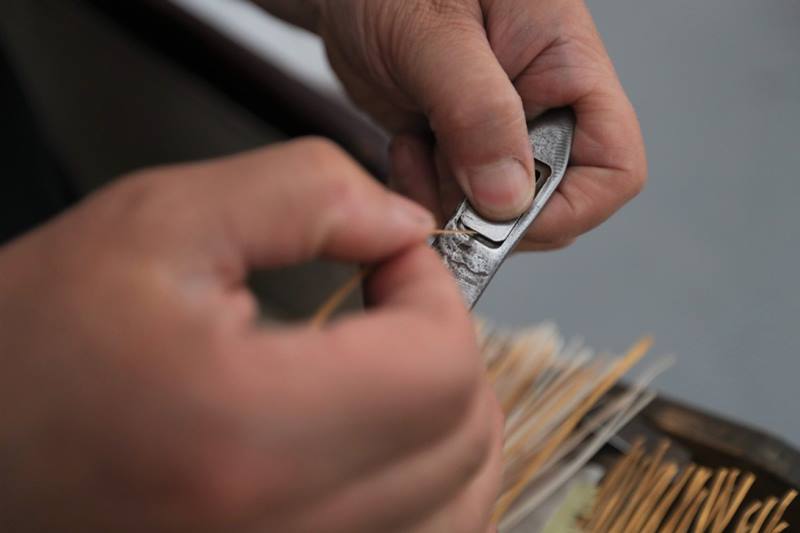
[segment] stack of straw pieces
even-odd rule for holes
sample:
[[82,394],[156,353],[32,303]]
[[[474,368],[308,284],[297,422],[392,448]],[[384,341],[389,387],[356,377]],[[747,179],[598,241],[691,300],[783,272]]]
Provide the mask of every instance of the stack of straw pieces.
[[656,394],[647,389],[654,379],[674,363],[669,357],[656,360],[625,388],[615,389],[615,385],[641,361],[652,345],[650,338],[638,341],[624,357],[597,355],[578,342],[564,343],[554,325],[546,324],[517,332],[502,331],[479,325],[479,335],[489,374],[506,417],[504,485],[493,516],[501,533],[655,533],[692,532],[778,533],[790,527],[781,519],[797,493],[791,492],[782,498],[744,504],[755,479],[753,475],[727,469],[713,470],[692,465],[683,468],[664,459],[669,443],[664,443],[649,456],[640,441],[605,474],[600,466],[589,464],[594,456],[635,416],[653,400]]
[[[664,462],[667,442],[649,456],[640,442],[607,473],[590,462],[610,440],[657,396],[648,386],[675,361],[660,357],[624,388],[614,387],[642,360],[653,344],[650,338],[641,339],[622,357],[596,354],[578,342],[564,343],[554,325],[546,324],[515,332],[490,328],[478,322],[478,334],[487,365],[487,372],[506,416],[504,484],[493,517],[501,533],[726,533],[780,533],[790,526],[781,519],[797,494],[793,490],[783,498],[743,504],[755,480],[754,475],[726,469],[714,471],[694,465],[681,469],[676,463]],[[322,327],[372,270],[367,267],[336,291],[312,318],[312,324]]]

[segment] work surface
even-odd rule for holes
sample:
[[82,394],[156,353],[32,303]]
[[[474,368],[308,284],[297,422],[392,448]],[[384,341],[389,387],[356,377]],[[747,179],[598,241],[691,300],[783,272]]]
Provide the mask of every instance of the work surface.
[[[566,335],[581,334],[593,347],[618,351],[643,333],[655,334],[658,352],[677,354],[680,363],[659,382],[661,389],[680,399],[771,431],[800,446],[800,415],[797,411],[800,369],[800,208],[800,31],[800,4],[794,0],[720,0],[659,2],[655,0],[589,0],[589,4],[639,114],[650,154],[651,182],[644,194],[608,223],[563,252],[518,257],[505,267],[477,310],[498,323],[519,325],[550,319],[558,323]],[[311,82],[335,88],[318,43],[306,35],[284,28],[233,1],[179,0],[211,15],[240,39],[290,65]]]

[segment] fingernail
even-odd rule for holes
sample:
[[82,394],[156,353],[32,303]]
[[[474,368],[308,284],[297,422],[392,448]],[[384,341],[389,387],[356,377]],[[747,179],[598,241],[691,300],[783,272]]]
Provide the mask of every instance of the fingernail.
[[469,190],[465,191],[477,209],[486,216],[499,219],[508,219],[516,217],[529,207],[534,195],[533,182],[533,177],[521,163],[514,159],[506,159],[489,165],[465,170],[466,185]]
[[433,214],[422,206],[400,195],[393,194],[393,202],[389,212],[390,221],[397,227],[412,227],[415,229],[423,229],[429,231],[434,229],[436,224]]

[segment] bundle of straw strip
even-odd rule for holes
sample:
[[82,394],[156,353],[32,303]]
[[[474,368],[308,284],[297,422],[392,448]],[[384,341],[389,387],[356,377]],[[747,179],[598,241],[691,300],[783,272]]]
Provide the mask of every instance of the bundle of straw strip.
[[[546,324],[515,332],[501,331],[478,324],[479,337],[487,365],[487,372],[506,416],[504,487],[495,509],[494,519],[502,533],[514,531],[578,474],[606,443],[655,398],[655,394],[647,388],[673,362],[670,358],[659,359],[622,392],[612,392],[623,377],[641,361],[653,344],[650,338],[641,339],[623,357],[597,355],[577,342],[565,343],[553,325]],[[592,510],[577,527],[576,533],[657,533],[694,532],[723,533],[734,518],[754,480],[753,476],[723,469],[716,472],[692,466],[682,471],[673,463],[661,464],[666,450],[665,444],[651,457],[645,457],[640,443],[608,473],[600,488]],[[797,493],[791,492],[779,502],[777,498],[750,504],[741,514],[733,533],[779,533],[789,527],[781,518]],[[318,325],[324,324],[347,296],[371,271],[366,268],[333,295],[319,310],[312,322]]]
[[[526,517],[536,512],[560,488],[573,479],[609,440],[655,397],[646,387],[672,362],[668,359],[659,360],[647,370],[624,392],[611,393],[612,388],[645,354],[651,343],[649,339],[640,340],[624,357],[597,356],[576,343],[565,344],[552,325],[543,325],[513,334],[482,329],[482,348],[487,359],[488,373],[506,415],[505,472],[504,486],[494,514],[502,532],[537,532],[525,526]],[[664,460],[669,444],[664,441],[651,456],[646,454],[642,442],[637,442],[603,479],[589,513],[574,525],[574,533],[724,533],[780,533],[790,526],[781,518],[798,493],[791,491],[781,499],[774,498],[743,504],[755,480],[755,476],[730,469],[713,470],[693,465],[682,469],[675,463]]]
[[522,522],[555,492],[573,477],[624,425],[653,399],[654,394],[646,388],[670,363],[664,359],[647,371],[626,392],[612,393],[614,387],[644,356],[652,344],[649,338],[635,344],[627,354],[619,358],[595,354],[577,342],[565,343],[554,326],[546,324],[513,333],[480,327],[481,346],[487,360],[487,371],[506,416],[505,451],[506,462],[503,491],[495,509],[495,520],[499,523],[501,531],[509,531]]
[[583,522],[581,530],[586,532],[643,533],[675,533],[679,532],[718,533],[729,531],[736,533],[779,533],[788,529],[790,525],[783,521],[783,515],[798,494],[791,490],[781,499],[773,497],[763,501],[744,502],[755,481],[755,475],[725,468],[714,470],[691,464],[683,468],[672,462],[663,460],[670,443],[664,442],[650,455],[646,454],[642,442],[637,442],[628,453],[609,471],[601,485],[593,509]]

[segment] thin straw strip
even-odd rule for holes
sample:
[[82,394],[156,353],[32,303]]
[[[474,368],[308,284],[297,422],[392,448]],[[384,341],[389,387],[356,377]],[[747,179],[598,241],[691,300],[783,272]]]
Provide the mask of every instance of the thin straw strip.
[[501,530],[507,530],[514,526],[539,506],[561,486],[578,473],[581,468],[594,456],[613,434],[615,434],[655,398],[655,393],[648,392],[606,424],[596,435],[593,439],[580,449],[575,458],[558,471],[556,475],[543,484],[535,487],[535,494],[529,500],[525,500],[522,504],[513,508],[503,519]]
[[664,518],[676,499],[696,470],[697,466],[693,464],[687,467],[659,503],[657,508],[646,523],[644,528],[642,529],[642,533],[655,533]]
[[681,499],[670,515],[665,525],[661,530],[662,533],[671,533],[675,532],[684,514],[688,512],[697,495],[711,476],[710,470],[705,468],[698,468],[683,494]]
[[643,499],[651,488],[651,480],[654,480],[656,475],[660,469],[661,463],[669,445],[669,441],[662,441],[659,445],[655,454],[649,458],[649,463],[644,471],[637,488],[630,494],[625,506],[615,522],[609,530],[609,533],[621,533],[626,530],[626,526],[630,521],[637,508],[640,504],[640,500]]
[[778,498],[770,497],[764,505],[759,513],[756,518],[751,529],[751,533],[760,533],[762,530],[762,528],[766,522],[768,517],[772,510],[778,503]]
[[587,413],[597,402],[603,396],[634,366],[642,359],[651,348],[653,343],[652,339],[648,337],[638,342],[628,353],[624,358],[617,363],[611,373],[599,384],[591,395],[586,399],[554,434],[549,443],[535,459],[530,464],[526,470],[524,476],[505,494],[501,497],[495,510],[494,519],[496,524],[523,491],[529,479],[533,477],[566,437],[570,434]]
[[649,395],[647,389],[657,377],[667,369],[673,363],[668,360],[663,360],[647,369],[642,375],[638,377],[629,390],[610,401],[585,421],[578,430],[571,435],[563,444],[561,448],[542,469],[544,471],[562,459],[591,433],[607,420],[628,409],[640,398]]
[[590,524],[590,530],[600,529],[600,527],[613,520],[618,509],[618,503],[621,497],[630,486],[636,482],[640,466],[640,460],[644,452],[644,447],[636,447],[629,455],[630,458],[625,467],[617,479],[612,481],[611,488],[603,495],[603,499],[598,501],[597,510]]
[[365,267],[349,279],[329,297],[314,315],[311,321],[312,326],[317,327],[321,327],[329,321],[331,317],[341,306],[344,302],[363,282],[374,270],[374,267]]
[[682,519],[676,528],[674,533],[687,533],[701,506],[709,494],[708,489],[702,489],[697,495]]
[[738,488],[731,504],[726,514],[725,514],[718,527],[715,527],[713,532],[722,533],[737,513],[750,489],[755,482],[755,475],[751,474],[747,474],[740,484]]
[[736,528],[734,533],[747,533],[750,529],[750,519],[763,505],[759,502],[755,502],[747,507],[740,520]]
[[[342,305],[349,295],[353,293],[374,270],[374,267],[366,267],[349,279],[330,296],[323,304],[314,315],[310,323],[316,327],[320,327],[327,323],[331,317]],[[430,236],[454,236],[458,235],[471,236],[477,233],[469,230],[441,230],[431,231]]]
[[728,509],[733,501],[734,493],[740,473],[739,469],[733,469],[726,480],[723,489],[718,498],[716,505],[719,509],[712,522],[710,529],[711,533],[720,532],[728,525],[724,521],[728,513]]
[[600,511],[604,508],[603,503],[607,500],[608,496],[614,493],[622,482],[633,460],[634,456],[639,454],[643,447],[645,441],[641,438],[637,438],[628,453],[612,467],[611,471],[606,476],[597,493],[595,509]]
[[[541,373],[541,379],[531,393],[523,396],[507,418],[507,431],[505,448],[510,449],[520,436],[535,424],[550,422],[548,428],[564,418],[566,410],[558,411],[552,404],[557,402],[560,397],[572,398],[573,402],[579,402],[579,395],[573,392],[571,384],[583,376],[589,375],[589,380],[584,380],[585,385],[583,389],[584,393],[588,385],[599,380],[599,369],[595,369],[596,363],[588,357],[581,357],[565,362],[548,358],[546,362],[551,365]],[[547,435],[547,431],[542,431],[539,435]],[[529,450],[533,443],[529,442]]]
[[721,512],[719,505],[719,494],[721,493],[723,485],[729,473],[728,469],[723,468],[717,471],[712,482],[710,493],[695,525],[694,533],[703,533],[713,520],[717,512]]
[[799,493],[794,490],[790,490],[786,495],[778,506],[773,516],[765,529],[765,533],[773,532],[778,526],[785,512]]
[[507,458],[518,456],[523,453],[524,447],[531,446],[531,441],[538,436],[540,437],[549,435],[547,430],[570,418],[573,412],[571,409],[577,401],[584,399],[591,392],[589,388],[595,380],[592,375],[586,375],[578,374],[568,387],[559,388],[555,393],[551,403],[538,413],[538,417],[530,420],[511,437],[506,444],[504,453]]
[[668,463],[662,467],[656,481],[652,486],[652,490],[631,520],[627,528],[626,533],[641,533],[645,524],[647,519],[652,515],[662,495],[664,495],[671,483],[674,481],[680,470],[675,463]]

